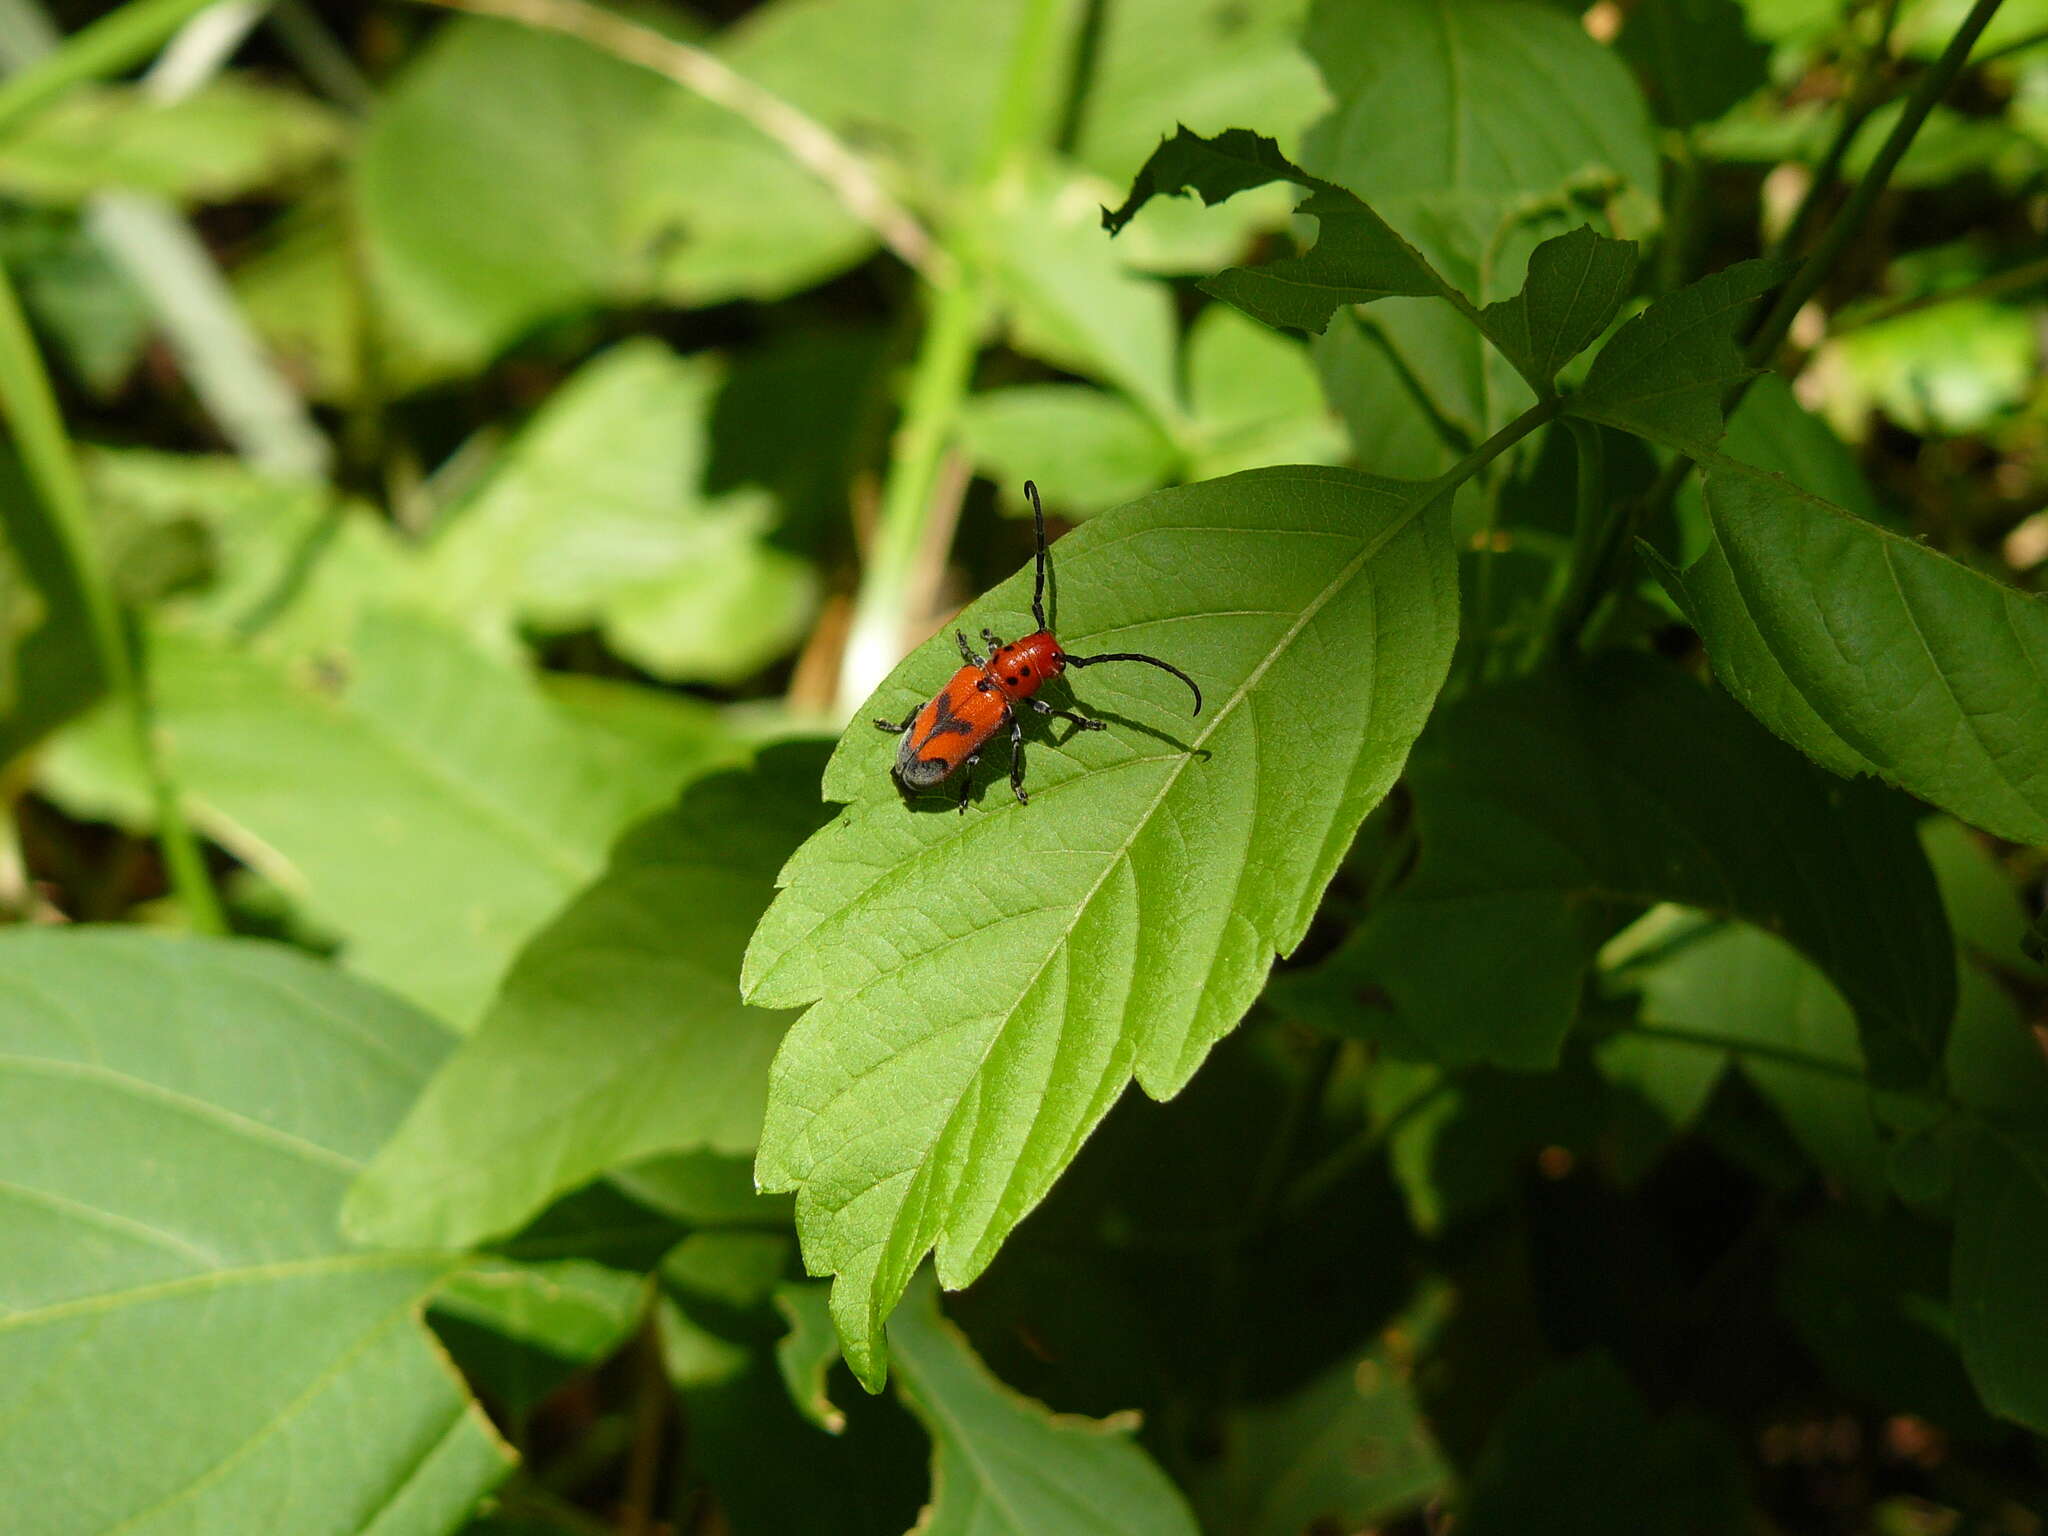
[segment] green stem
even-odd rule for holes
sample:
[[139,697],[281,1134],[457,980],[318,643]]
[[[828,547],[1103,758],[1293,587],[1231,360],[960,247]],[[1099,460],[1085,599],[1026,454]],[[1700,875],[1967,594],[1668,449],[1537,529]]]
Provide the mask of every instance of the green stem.
[[1816,247],[1778,297],[1777,302],[1752,336],[1746,357],[1753,366],[1765,366],[1789,332],[1797,313],[1819,288],[1855,238],[1925,120],[1967,62],[1969,52],[2001,4],[2001,0],[1978,0],[1937,60],[1919,80],[1865,176],[1861,178]]
[[1874,303],[1830,324],[1828,335],[1832,338],[1909,314],[1957,301],[1998,297],[2048,282],[2048,257],[2043,257],[1956,287],[1914,297]]
[[0,84],[0,135],[9,131],[47,103],[76,85],[114,75],[144,60],[193,16],[216,0],[131,0],[125,5],[70,37],[58,50]]
[[1608,502],[1604,440],[1598,425],[1570,417],[1565,423],[1572,435],[1577,455],[1574,541],[1566,587],[1559,600],[1536,661],[1570,648],[1602,594],[1600,576],[1609,563],[1627,520],[1626,508]]
[[[1907,104],[1864,177],[1844,203],[1819,244],[1781,291],[1776,303],[1753,332],[1745,353],[1751,367],[1762,369],[1778,350],[1800,309],[1818,289],[1862,227],[1924,121],[1966,63],[1970,50],[1998,8],[2002,0],[1978,0],[1937,61],[1918,81]],[[1610,575],[1601,583],[1603,593],[1623,581],[1634,536],[1653,511],[1668,505],[1695,461],[1681,452],[1669,462],[1649,489],[1630,506],[1615,547]],[[1725,391],[1720,404],[1724,418],[1735,410],[1749,386],[1746,378]],[[1597,597],[1588,619],[1599,607]]]
[[[901,422],[893,440],[878,525],[864,566],[840,671],[838,695],[841,714],[848,714],[875,689],[908,648],[914,580],[929,540],[939,468],[967,390],[986,314],[987,296],[960,234],[981,200],[970,194],[962,199],[936,278],[925,285],[929,312]],[[1022,147],[1049,132],[1043,87],[1064,12],[1057,0],[1031,0],[1020,20],[1002,91],[976,163],[974,186],[984,192]]]
[[1876,37],[1862,55],[1852,85],[1844,97],[1842,117],[1813,172],[1807,190],[1793,216],[1771,250],[1773,258],[1794,259],[1833,186],[1849,148],[1869,118],[1891,95],[1879,81],[1880,65],[1889,53],[1890,36],[1897,12],[1896,3],[1887,3]]
[[1615,1032],[1718,1050],[1859,1083],[1867,1082],[1867,1075],[1861,1067],[1779,1046],[1672,1025],[1635,1021],[1620,1026]]
[[193,928],[208,933],[225,932],[225,924],[198,845],[184,817],[179,797],[158,753],[144,680],[99,556],[82,485],[51,387],[10,282],[0,271],[0,404],[28,480],[37,490],[35,514],[41,513],[56,566],[45,594],[52,602],[74,602],[83,614],[99,674],[126,720],[136,755],[150,785],[158,820],[158,837],[172,888]]

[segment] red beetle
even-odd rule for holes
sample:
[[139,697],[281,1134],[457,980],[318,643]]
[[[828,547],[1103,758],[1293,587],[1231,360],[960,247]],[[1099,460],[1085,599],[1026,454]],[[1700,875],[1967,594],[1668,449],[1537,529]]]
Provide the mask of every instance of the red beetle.
[[1072,722],[1081,730],[1103,730],[1106,723],[1056,708],[1035,695],[1067,668],[1126,661],[1147,663],[1178,678],[1192,690],[1196,715],[1202,703],[1199,686],[1183,672],[1157,657],[1135,653],[1109,653],[1083,657],[1066,652],[1047,625],[1043,604],[1049,562],[1042,509],[1035,483],[1027,481],[1024,488],[1033,508],[1036,533],[1036,577],[1032,611],[1040,629],[1007,645],[985,628],[980,632],[993,651],[986,659],[974,652],[961,631],[955,633],[965,663],[933,699],[898,722],[874,720],[877,729],[902,735],[893,773],[911,792],[931,789],[965,769],[958,809],[964,813],[972,790],[972,771],[986,742],[1007,725],[1012,745],[1011,786],[1020,804],[1029,802],[1023,785],[1024,751],[1022,724],[1015,706],[1023,702],[1041,714]]

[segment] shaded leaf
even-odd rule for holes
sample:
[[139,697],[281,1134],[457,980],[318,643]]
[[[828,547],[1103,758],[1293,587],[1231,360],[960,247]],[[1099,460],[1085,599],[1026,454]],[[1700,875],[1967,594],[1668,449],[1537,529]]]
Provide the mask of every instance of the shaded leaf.
[[25,578],[9,619],[20,637],[11,644],[12,699],[0,715],[0,766],[11,762],[66,721],[81,713],[103,694],[106,683],[100,664],[81,576],[58,534],[34,477],[26,475],[13,444],[0,444],[0,529],[12,551],[15,567]]
[[[1440,512],[1425,513],[1429,488],[1338,471],[1274,469],[1159,493],[1082,525],[1055,552],[1059,630],[1079,652],[1140,647],[1170,656],[1205,686],[1208,709],[1192,722],[1177,682],[1137,666],[1072,675],[1081,706],[1112,720],[1106,732],[1029,738],[1034,802],[1019,807],[997,783],[963,821],[938,800],[906,805],[888,775],[896,743],[873,730],[869,716],[899,718],[957,667],[948,634],[916,651],[863,707],[825,774],[825,794],[853,806],[795,855],[749,951],[743,979],[751,1001],[776,1007],[819,1002],[792,1030],[777,1060],[757,1176],[765,1189],[799,1188],[799,1225],[813,1272],[838,1272],[833,1304],[851,1364],[872,1387],[882,1379],[879,1323],[934,1242],[943,1283],[965,1285],[1048,1188],[1133,1074],[1155,1098],[1176,1093],[1257,994],[1274,955],[1296,944],[1359,821],[1388,789],[1441,684],[1455,630],[1455,585]],[[967,609],[959,626],[1016,633],[1027,620],[1028,570]],[[971,986],[961,986],[962,944],[1000,924],[1002,943],[977,942]]]
[[605,871],[521,951],[476,1033],[437,1075],[351,1195],[345,1218],[352,1235],[391,1246],[464,1245],[511,1230],[553,1199],[610,1169],[657,1153],[702,1148],[726,1153],[751,1152],[758,1137],[771,1060],[789,1015],[744,1007],[737,988],[746,939],[774,893],[774,875],[797,844],[825,818],[813,792],[825,756],[822,746],[803,742],[770,749],[754,768],[698,780],[676,808],[642,821],[620,840]]
[[1659,120],[1668,126],[1687,127],[1715,119],[1766,83],[1770,49],[1749,34],[1744,8],[1734,0],[1663,0],[1630,12],[1619,41],[1619,51],[1640,71]]
[[1531,255],[1524,287],[1513,297],[1489,305],[1480,313],[1484,331],[1527,378],[1548,383],[1559,369],[1602,334],[1626,298],[1635,269],[1636,249],[1633,242],[1606,239],[1586,225],[1542,243]]
[[846,1414],[833,1403],[828,1390],[829,1371],[840,1359],[839,1341],[830,1316],[827,1286],[818,1284],[786,1283],[775,1288],[774,1301],[789,1323],[789,1330],[776,1346],[776,1361],[793,1404],[810,1421],[834,1436],[845,1429]]
[[1423,857],[1415,873],[1323,967],[1289,980],[1291,1006],[1373,990],[1396,1010],[1373,1018],[1368,1031],[1414,1055],[1454,1063],[1481,1059],[1523,1069],[1551,1066],[1572,1019],[1585,963],[1632,906],[1674,901],[1745,919],[1776,933],[1817,963],[1855,1007],[1863,1052],[1881,1082],[1922,1082],[1935,1064],[1954,1001],[1953,955],[1938,896],[1903,807],[1882,789],[1832,779],[1755,727],[1735,706],[1646,657],[1613,653],[1575,674],[1542,675],[1468,696],[1433,720],[1409,766]]
[[1267,330],[1226,304],[1208,305],[1189,328],[1185,353],[1190,421],[1187,438],[1192,457],[1187,479],[1200,480],[1271,465],[1341,463],[1347,458],[1343,438],[1326,404],[1309,350],[1299,340]]
[[632,1334],[648,1301],[648,1278],[582,1259],[525,1263],[487,1257],[454,1275],[436,1295],[429,1320],[464,1374],[499,1409],[521,1417],[578,1371],[589,1368],[616,1352]]
[[1741,322],[1759,297],[1777,285],[1790,270],[1784,264],[1760,259],[1739,263],[1662,297],[1622,327],[1595,357],[1583,385],[1568,402],[1569,411],[1689,452],[1710,450],[1724,430],[1721,402],[1725,390],[1756,372],[1743,359],[1736,337]]
[[988,1373],[963,1336],[938,1312],[936,1287],[923,1282],[890,1325],[890,1340],[900,1365],[900,1392],[933,1437],[932,1498],[915,1528],[920,1536],[1036,1536],[1055,1530],[1079,1536],[1140,1536],[1195,1535],[1197,1527],[1178,1490],[1130,1438],[1134,1416],[1094,1420],[1058,1414],[1015,1394]]
[[33,1536],[125,1529],[137,1532],[429,1532],[450,1529],[505,1471],[508,1455],[423,1335],[417,1316],[429,1292],[462,1258],[455,1254],[350,1252],[336,1237],[335,1212],[346,1186],[447,1048],[447,1036],[422,1014],[332,969],[270,945],[83,928],[0,933],[0,1164],[9,1170],[0,1205],[7,1259],[0,1330],[0,1477],[9,1491],[11,1527]]
[[1720,682],[1771,729],[1837,774],[1877,774],[1975,824],[2021,843],[2048,843],[2048,603],[1992,581],[1920,544],[1858,519],[1774,477],[1739,473],[1731,467],[1709,473],[1704,502],[1715,542],[1683,573],[1659,572],[1701,634]]
[[1986,1407],[2039,1433],[2048,1433],[2048,1312],[2040,1304],[2039,1276],[2048,1270],[2048,1144],[2036,1116],[2032,1125],[1986,1128],[1971,1138],[1959,1179],[1956,1235],[1951,1286],[1959,1341],[1966,1366]]

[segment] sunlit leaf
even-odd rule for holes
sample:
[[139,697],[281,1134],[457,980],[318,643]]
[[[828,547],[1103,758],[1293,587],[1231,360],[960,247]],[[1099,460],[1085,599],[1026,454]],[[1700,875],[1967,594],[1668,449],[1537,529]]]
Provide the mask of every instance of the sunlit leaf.
[[0,190],[30,202],[74,202],[103,191],[137,191],[193,202],[222,200],[247,195],[306,173],[340,149],[344,126],[334,113],[305,95],[235,78],[222,78],[175,102],[158,102],[135,87],[102,87],[69,93],[0,141]]
[[8,1254],[0,1296],[0,1478],[10,1492],[9,1528],[37,1536],[123,1529],[139,1533],[437,1533],[451,1528],[504,1471],[508,1455],[423,1334],[418,1312],[459,1254],[351,1252],[336,1236],[340,1196],[451,1043],[424,1015],[332,969],[276,947],[108,930],[13,931],[0,935],[0,1166],[0,1242]]
[[1213,304],[1204,309],[1187,332],[1186,356],[1190,420],[1188,438],[1194,456],[1188,478],[1198,480],[1270,465],[1340,463],[1347,458],[1341,433],[1328,408],[1308,350],[1299,340],[1262,327],[1229,305]]
[[790,1016],[742,1005],[737,980],[748,936],[773,894],[775,871],[826,813],[814,796],[823,748],[802,744],[772,749],[755,768],[698,780],[678,807],[645,820],[622,838],[604,874],[520,952],[477,1032],[437,1075],[351,1196],[346,1219],[355,1236],[393,1246],[464,1245],[511,1230],[555,1197],[611,1168],[659,1153],[700,1147],[729,1153],[753,1151],[767,1095],[768,1065]]
[[1041,481],[1060,512],[1071,517],[1090,514],[1135,498],[1175,478],[1180,459],[1174,444],[1147,415],[1105,390],[1074,384],[1016,385],[975,395],[965,405],[960,423],[961,439],[980,471],[1000,484],[1014,486],[1031,477]]
[[1704,502],[1715,542],[1683,573],[1664,571],[1665,582],[1701,632],[1718,679],[1767,726],[1836,773],[1879,775],[1979,826],[2021,843],[2048,843],[2048,603],[1988,579],[1911,540],[1850,515],[1774,477],[1739,473],[1732,467],[1709,474]]
[[1606,239],[1584,224],[1577,229],[1542,243],[1531,255],[1523,289],[1513,297],[1488,305],[1481,316],[1486,333],[1526,376],[1545,381],[1553,380],[1558,370],[1602,334],[1627,295],[1635,269],[1636,251],[1632,242]]
[[1055,1530],[1086,1536],[1192,1536],[1198,1529],[1178,1490],[1130,1438],[1135,1425],[1130,1415],[1100,1421],[1060,1415],[1015,1394],[989,1374],[961,1334],[938,1313],[935,1286],[923,1283],[891,1324],[890,1339],[899,1364],[902,1394],[933,1438],[932,1498],[917,1525],[920,1536],[1035,1536]]
[[[792,1030],[778,1059],[757,1175],[765,1189],[799,1188],[799,1225],[813,1271],[838,1273],[833,1306],[853,1366],[873,1386],[881,1381],[880,1322],[934,1242],[942,1282],[965,1285],[1048,1188],[1133,1074],[1155,1098],[1174,1094],[1255,997],[1275,953],[1294,947],[1361,818],[1391,785],[1442,681],[1456,625],[1452,556],[1426,488],[1338,471],[1273,469],[1163,492],[1086,523],[1056,547],[1056,623],[1077,652],[1139,648],[1168,656],[1203,684],[1208,707],[1193,721],[1175,680],[1136,665],[1069,674],[1082,710],[1110,717],[1111,729],[1073,736],[1027,728],[1033,803],[1020,807],[996,781],[962,820],[940,798],[906,805],[888,774],[895,745],[867,717],[900,717],[958,666],[947,634],[914,653],[861,710],[826,774],[825,794],[852,807],[796,854],[749,951],[744,979],[752,1001],[777,1007],[819,1002]],[[1028,570],[969,608],[959,625],[1014,634],[1028,624]]]
[[517,619],[554,632],[599,627],[618,653],[660,677],[739,680],[794,644],[811,608],[814,580],[804,561],[764,542],[775,520],[772,500],[761,490],[744,490],[713,498],[704,493],[710,414],[721,374],[707,358],[679,358],[651,340],[624,343],[591,362],[558,392],[528,426],[487,485],[435,543],[424,570],[426,591],[451,619],[502,638]]

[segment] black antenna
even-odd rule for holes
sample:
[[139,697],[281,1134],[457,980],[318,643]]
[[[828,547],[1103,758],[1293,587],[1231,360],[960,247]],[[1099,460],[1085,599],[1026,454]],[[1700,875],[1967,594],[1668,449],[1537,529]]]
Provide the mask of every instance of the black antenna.
[[1048,558],[1043,513],[1038,491],[1033,481],[1026,479],[1024,490],[1033,507],[1036,538],[1036,578],[1032,611],[1040,632],[1049,630],[1043,604],[1048,564]]
[[1065,653],[1066,665],[1081,667],[1110,662],[1141,662],[1162,670],[1178,678],[1188,686],[1193,694],[1195,703],[1194,713],[1199,716],[1202,705],[1202,696],[1199,687],[1188,675],[1161,659],[1140,653],[1109,653],[1086,657]]

